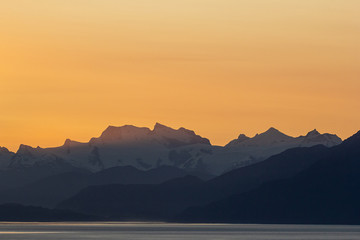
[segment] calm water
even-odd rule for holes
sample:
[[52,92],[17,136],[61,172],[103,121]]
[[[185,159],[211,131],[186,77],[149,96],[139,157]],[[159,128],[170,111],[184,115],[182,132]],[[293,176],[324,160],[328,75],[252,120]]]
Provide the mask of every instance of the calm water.
[[143,239],[150,240],[172,239],[179,240],[185,239],[202,240],[225,240],[229,239],[250,240],[302,240],[306,239],[323,240],[331,239],[336,240],[360,240],[360,226],[325,226],[303,225],[248,225],[226,224],[173,224],[151,223],[0,223],[0,239],[12,240],[27,239],[35,240],[68,239],[74,240],[91,239],[108,240],[106,239],[131,240]]

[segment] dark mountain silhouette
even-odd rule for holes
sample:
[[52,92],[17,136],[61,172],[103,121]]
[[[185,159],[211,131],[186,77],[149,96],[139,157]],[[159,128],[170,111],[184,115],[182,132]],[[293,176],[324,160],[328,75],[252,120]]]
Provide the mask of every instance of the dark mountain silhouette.
[[174,178],[185,177],[188,173],[183,170],[167,166],[159,167],[159,168],[146,171],[142,171],[130,166],[126,166],[124,167],[116,167],[107,169],[96,173],[92,173],[88,171],[79,169],[73,171],[47,177],[24,186],[2,191],[0,203],[6,203],[10,202],[31,205],[47,207],[54,207],[57,203],[74,195],[82,189],[88,186],[95,185],[118,184],[159,184]]
[[204,201],[205,196],[195,194],[203,183],[200,179],[193,176],[186,176],[182,178],[171,180],[162,184],[154,185],[111,185],[93,186],[86,188],[73,197],[59,204],[56,208],[63,209],[75,209],[80,212],[101,216],[109,220],[165,220],[174,215],[179,213],[188,206],[196,203],[200,203]]
[[218,192],[218,197],[221,198],[236,193],[244,192],[257,187],[266,182],[278,179],[285,179],[294,176],[310,166],[329,153],[329,148],[322,145],[317,145],[309,148],[303,147],[295,148],[287,150],[279,154],[273,156],[262,162],[234,170],[230,172],[226,173],[207,182],[206,187],[211,191]]
[[2,191],[1,194],[0,203],[17,203],[26,205],[30,205],[48,207],[53,207],[57,203],[62,200],[75,194],[80,190],[88,185],[89,180],[91,173],[83,170],[75,170],[73,171],[59,174],[47,177],[20,187],[18,187]]
[[[162,220],[170,218],[191,206],[201,205],[215,201],[239,192],[244,192],[250,189],[254,189],[263,183],[271,180],[292,177],[310,166],[329,151],[326,147],[320,145],[309,148],[301,148],[291,149],[262,162],[254,165],[238,169],[204,183],[200,183],[192,178],[176,180],[172,180],[160,185],[153,185],[149,186],[143,185],[116,185],[87,188],[71,198],[58,205],[59,208],[66,209],[108,217],[131,220],[137,219],[158,220]],[[308,156],[304,160],[303,156]]]
[[101,220],[101,218],[84,214],[81,214],[74,212],[66,210],[59,210],[55,209],[55,210],[39,207],[29,206],[25,206],[17,204],[4,204],[0,206],[0,221],[20,221],[25,222],[29,221],[33,222],[35,221],[39,222],[60,221],[90,221]]
[[67,164],[55,167],[38,165],[36,165],[27,167],[10,169],[0,170],[0,181],[2,184],[2,188],[0,188],[0,192],[2,190],[20,187],[37,181],[44,178],[64,173],[73,171],[77,171],[79,169]]
[[[224,147],[212,146],[208,140],[197,135],[193,131],[182,128],[176,130],[157,123],[153,130],[128,125],[121,127],[108,127],[99,138],[93,138],[87,143],[83,143],[67,140],[63,146],[55,148],[37,148],[21,145],[17,153],[12,153],[4,148],[0,149],[0,204],[9,202],[27,205],[47,207],[95,216],[108,220],[153,220],[201,222],[252,222],[317,223],[356,223],[357,208],[354,203],[359,200],[355,189],[360,185],[357,177],[360,171],[355,160],[359,158],[359,133],[338,145],[342,141],[336,135],[322,134],[314,130],[303,136],[295,138],[288,136],[273,128],[252,138],[242,135]],[[350,208],[338,207],[339,203],[349,205],[354,211],[350,214]],[[41,209],[39,216],[43,216],[49,209]],[[213,179],[212,173],[218,174],[222,172],[226,173]]]
[[[125,167],[115,167],[111,168],[92,174],[89,181],[89,185],[94,185],[117,184],[157,184],[176,178],[183,177],[189,174],[189,173],[181,169],[175,167],[167,166],[161,166],[161,167],[144,171],[139,170],[131,166],[127,166]],[[194,172],[190,174],[200,177],[206,181],[214,176],[209,175],[205,175],[201,173]]]
[[[255,190],[241,194],[237,194],[223,200],[215,202],[205,206],[189,208],[177,218],[184,221],[217,222],[267,223],[285,223],[360,224],[360,218],[360,132],[359,132],[338,146],[331,148],[330,152],[309,168],[297,175],[289,179],[269,182]],[[302,157],[307,159],[307,154]]]

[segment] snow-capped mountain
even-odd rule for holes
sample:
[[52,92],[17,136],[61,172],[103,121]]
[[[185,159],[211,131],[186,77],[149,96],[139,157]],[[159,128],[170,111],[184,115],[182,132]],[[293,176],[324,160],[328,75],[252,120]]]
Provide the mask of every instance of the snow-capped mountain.
[[270,128],[265,132],[260,134],[256,134],[252,139],[248,137],[243,134],[240,134],[239,138],[232,141],[225,146],[229,148],[250,147],[255,147],[259,146],[263,147],[268,146],[294,145],[294,147],[301,146],[305,147],[320,144],[324,145],[328,147],[334,146],[339,144],[343,141],[335,135],[330,134],[326,133],[325,134],[321,134],[315,129],[309,132],[306,136],[292,137],[285,134],[274,128]]
[[340,138],[333,134],[327,134],[329,133],[321,134],[315,129],[314,130],[309,132],[306,136],[302,136],[297,138],[300,144],[299,146],[303,146],[307,147],[308,146],[312,146],[315,144],[320,144],[330,147],[340,144],[342,141]]
[[16,154],[8,152],[5,159],[0,155],[0,167],[13,169],[39,166],[53,168],[62,168],[66,169],[70,166],[88,170],[94,172],[117,166],[133,166],[142,170],[152,169],[161,166],[173,166],[190,171],[200,171],[215,175],[218,175],[230,170],[264,160],[287,149],[301,146],[306,147],[320,144],[331,146],[341,143],[341,139],[334,135],[319,133],[315,130],[310,132],[305,136],[295,138],[284,134],[274,128],[250,138],[242,134],[224,147],[211,145],[209,140],[198,135],[193,131],[184,128],[174,129],[157,123],[153,129],[128,125],[120,127],[110,126],[97,138],[92,138],[88,143],[81,143],[67,139],[62,147],[50,148],[33,148],[22,144]]
[[270,156],[280,153],[288,149],[298,147],[309,147],[320,144],[330,147],[340,144],[343,141],[335,135],[324,133],[326,134],[321,134],[316,130],[310,131],[306,136],[292,137],[287,135],[274,128],[269,128],[266,132],[259,134],[251,138],[241,134],[238,139],[233,140],[226,145],[227,152],[232,152],[235,160],[237,156],[244,156],[244,157],[233,162],[232,168],[236,168],[264,160]]
[[236,139],[227,144],[226,147],[233,147],[246,146],[250,147],[265,146],[272,146],[284,143],[286,143],[292,140],[293,138],[289,136],[282,133],[276,129],[274,128],[270,128],[266,132],[259,134],[255,134],[257,135],[252,138],[246,136],[246,135],[242,134]]
[[195,134],[195,132],[184,128],[180,128],[176,130],[158,123],[157,122],[153,130],[151,130],[148,128],[141,128],[130,125],[126,125],[122,127],[118,127],[110,126],[103,132],[99,138],[93,138],[90,140],[90,144],[111,144],[132,145],[136,144],[149,145],[159,144],[169,148],[182,146],[194,144],[205,144],[210,145],[210,141],[207,139]]
[[129,165],[144,170],[158,167],[164,165],[169,165],[194,170],[199,170],[201,161],[194,161],[188,157],[194,155],[199,156],[209,151],[208,149],[212,147],[209,140],[201,137],[192,131],[182,128],[176,130],[157,123],[153,130],[127,125],[120,127],[109,126],[98,138],[93,138],[87,143],[81,143],[67,139],[62,147],[50,148],[33,148],[29,146],[21,145],[18,151],[13,157],[9,167],[12,168],[26,167],[34,165],[46,165],[53,166],[57,164],[69,164],[78,168],[83,168],[92,171],[97,171],[116,166],[125,166]]

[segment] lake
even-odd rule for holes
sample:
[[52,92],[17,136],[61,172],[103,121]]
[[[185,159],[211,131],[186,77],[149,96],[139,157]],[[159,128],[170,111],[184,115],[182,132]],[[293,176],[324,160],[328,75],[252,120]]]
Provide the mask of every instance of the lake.
[[229,239],[250,240],[302,240],[306,239],[317,240],[356,240],[360,239],[360,226],[334,226],[312,225],[276,225],[244,224],[179,224],[157,223],[87,223],[3,223],[0,223],[0,239],[13,240],[18,240],[22,239],[31,240],[49,240],[53,239],[64,240],[69,239],[73,240],[92,239],[107,240],[107,239],[130,240],[136,240],[140,239],[153,240],[169,239],[180,240],[186,239],[201,240],[225,240]]

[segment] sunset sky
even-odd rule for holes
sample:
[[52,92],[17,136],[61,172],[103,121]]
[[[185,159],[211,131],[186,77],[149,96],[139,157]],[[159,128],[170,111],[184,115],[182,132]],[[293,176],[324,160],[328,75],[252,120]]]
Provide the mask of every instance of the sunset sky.
[[0,0],[0,145],[16,151],[20,143],[44,147],[62,145],[66,138],[87,142],[92,136],[98,136],[109,125],[119,126],[127,124],[152,128],[156,121],[175,128],[184,126],[211,140],[213,144],[223,145],[241,133],[251,136],[272,126],[292,136],[304,134],[315,128],[322,132],[335,133],[345,139],[360,129],[360,0],[107,0]]

